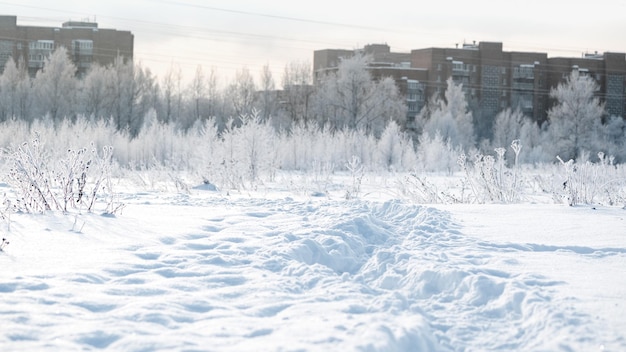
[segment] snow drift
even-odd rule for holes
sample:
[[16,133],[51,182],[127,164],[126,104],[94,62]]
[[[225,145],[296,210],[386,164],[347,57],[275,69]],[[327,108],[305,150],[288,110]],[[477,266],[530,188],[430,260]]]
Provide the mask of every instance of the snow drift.
[[[563,243],[527,242],[525,238],[497,237],[497,231],[507,231],[507,226],[484,227],[486,216],[457,209],[438,209],[396,201],[348,201],[276,199],[235,199],[201,191],[194,195],[139,193],[126,195],[127,210],[117,218],[86,214],[13,215],[9,246],[1,253],[0,308],[4,322],[0,342],[3,350],[77,349],[150,350],[352,350],[375,351],[567,350],[619,349],[626,346],[619,320],[625,309],[620,300],[626,286],[624,273],[613,271],[613,281],[577,292],[577,284],[585,280],[566,268],[568,263],[582,261],[591,272],[623,268],[626,251],[613,234],[601,248],[578,244],[575,234]],[[610,209],[603,215],[605,223],[623,225],[623,210]],[[602,298],[611,308],[600,311]]]

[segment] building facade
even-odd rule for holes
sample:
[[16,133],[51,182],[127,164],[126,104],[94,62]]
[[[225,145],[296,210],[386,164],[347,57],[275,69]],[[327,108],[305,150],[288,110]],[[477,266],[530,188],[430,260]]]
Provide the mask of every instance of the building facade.
[[[442,98],[447,86],[446,81],[450,78],[458,84],[462,84],[470,108],[472,112],[481,138],[489,138],[496,115],[506,108],[519,109],[527,116],[540,123],[546,121],[548,111],[552,103],[550,99],[550,90],[566,80],[570,73],[575,70],[594,78],[600,87],[597,95],[604,104],[607,114],[626,117],[626,53],[610,53],[586,55],[580,58],[548,58],[547,53],[531,52],[503,51],[503,45],[499,42],[476,42],[450,48],[428,48],[412,50],[411,53],[392,53],[387,45],[369,45],[356,51],[342,50],[322,50],[314,52],[314,69],[316,77],[330,69],[336,68],[342,57],[349,57],[356,52],[361,51],[372,56],[373,60],[370,70],[375,73],[378,67],[387,67],[394,70],[407,70],[398,76],[381,69],[374,77],[393,76],[400,87],[404,84],[403,78],[415,85],[415,80],[421,95],[417,109],[409,109],[411,114],[417,114],[428,98],[436,95]],[[409,104],[411,91],[401,89]]]
[[431,96],[435,95],[442,97],[446,87],[446,82],[449,77],[457,84],[462,84],[469,106],[472,111],[480,138],[489,138],[495,117],[499,112],[507,108],[519,109],[526,115],[540,122],[546,119],[546,109],[548,105],[549,89],[547,75],[549,70],[547,54],[531,52],[506,52],[502,50],[502,43],[492,42],[481,42],[477,44],[464,44],[459,48],[434,48],[418,49],[411,52],[412,66],[426,68],[429,72],[429,78],[426,84],[426,95]]
[[94,22],[70,21],[63,23],[61,27],[18,26],[16,16],[0,16],[0,69],[2,69],[11,56],[16,61],[22,58],[27,66],[30,74],[33,75],[42,68],[45,60],[53,51],[60,47],[65,47],[77,69],[77,76],[83,76],[94,63],[105,65],[113,63],[118,56],[122,57],[126,60],[133,60],[134,36],[130,31],[120,31],[113,29],[104,29],[98,28],[98,24]]

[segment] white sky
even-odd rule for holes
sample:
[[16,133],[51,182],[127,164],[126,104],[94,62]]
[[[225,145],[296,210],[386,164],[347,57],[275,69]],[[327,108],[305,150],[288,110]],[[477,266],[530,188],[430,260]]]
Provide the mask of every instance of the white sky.
[[519,2],[498,2],[485,0],[432,2],[393,0],[377,2],[332,1],[326,0],[304,1],[260,1],[244,0],[217,1],[175,0],[110,0],[106,1],[74,0],[57,0],[50,2],[23,0],[19,1],[0,1],[0,14],[18,15],[18,25],[41,25],[55,27],[68,20],[96,19],[100,27],[131,31],[135,36],[135,58],[161,79],[173,64],[182,70],[184,80],[189,81],[200,64],[206,74],[214,66],[223,85],[233,79],[235,71],[247,67],[256,78],[264,65],[269,64],[278,87],[285,64],[294,61],[312,62],[314,50],[333,48],[353,49],[370,43],[388,43],[393,51],[408,52],[412,49],[431,47],[454,47],[455,43],[478,41],[503,41],[504,50],[548,52],[549,56],[579,56],[584,52],[626,52],[626,2],[606,0],[586,1],[566,1],[527,0]]

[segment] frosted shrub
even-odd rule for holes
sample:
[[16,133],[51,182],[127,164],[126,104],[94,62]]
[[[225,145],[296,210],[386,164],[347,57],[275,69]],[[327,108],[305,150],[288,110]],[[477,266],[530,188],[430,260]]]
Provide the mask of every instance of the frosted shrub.
[[241,145],[239,158],[243,161],[247,170],[247,178],[251,184],[257,183],[262,175],[272,176],[276,163],[276,149],[273,144],[275,137],[275,133],[270,125],[267,121],[263,121],[255,110],[252,115],[242,118],[242,126],[235,130],[235,137]]
[[219,158],[212,166],[214,168],[213,172],[217,183],[221,188],[239,190],[246,188],[244,182],[246,175],[245,165],[241,159],[241,145],[237,139],[236,134],[233,130],[235,128],[231,122],[229,128],[225,129],[222,134],[221,142],[218,147],[216,156]]
[[376,144],[376,154],[378,167],[390,171],[394,170],[398,171],[402,171],[410,169],[415,166],[415,162],[416,158],[411,139],[403,132],[395,121],[390,121]]
[[345,199],[351,199],[358,198],[360,194],[361,190],[361,186],[364,175],[364,169],[360,159],[356,156],[353,156],[350,162],[346,163],[346,167],[350,173],[350,178],[351,182],[346,191]]
[[354,161],[354,157],[358,158],[359,163],[362,167],[372,165],[373,153],[372,153],[376,148],[376,141],[374,137],[366,133],[362,130],[355,130],[343,129],[345,130],[336,131],[332,136],[332,144],[335,148],[331,152],[332,158],[330,161],[336,165],[340,166],[344,166],[343,170],[347,170],[350,171],[348,167],[351,162]]
[[87,201],[87,207],[89,211],[92,211],[100,191],[102,191],[106,206],[105,211],[106,214],[115,214],[122,210],[125,205],[119,201],[118,196],[113,189],[112,175],[113,159],[112,161],[114,148],[111,146],[106,146],[102,148],[101,155],[94,146],[91,150],[91,160],[93,164],[90,192],[90,196]]
[[453,147],[449,140],[444,140],[440,133],[437,132],[432,138],[426,133],[422,134],[419,139],[419,145],[417,149],[417,162],[422,170],[432,172],[446,172],[450,174],[457,170],[458,166],[455,162],[461,150]]
[[515,162],[512,168],[508,168],[504,157],[506,150],[503,148],[495,148],[497,158],[490,155],[485,155],[478,153],[470,160],[464,153],[459,156],[458,163],[464,173],[465,178],[476,201],[480,203],[491,202],[512,203],[521,201],[522,197],[522,184],[521,176],[517,162],[521,148],[518,140],[514,140],[511,146],[515,154]]
[[332,175],[334,171],[335,166],[331,163],[316,161],[314,161],[313,166],[313,178],[312,182],[315,184],[317,194],[327,194],[329,187],[332,183]]
[[240,190],[249,187],[255,188],[265,176],[273,180],[275,171],[278,166],[277,137],[270,122],[261,120],[260,116],[255,112],[251,115],[241,117],[239,127],[232,118],[217,140],[211,142],[211,136],[207,136],[210,143],[205,143],[204,147],[209,147],[210,156],[205,159],[207,164],[204,181],[215,182],[220,188]]
[[626,190],[626,175],[623,167],[615,166],[613,157],[607,157],[602,153],[598,153],[599,163],[593,163],[588,160],[584,160],[589,158],[581,158],[585,161],[576,162],[571,159],[566,162],[561,157],[556,156],[560,163],[563,174],[561,176],[562,184],[556,186],[553,192],[556,201],[563,199],[571,206],[581,204],[592,204],[599,201],[612,205],[624,204],[626,201],[625,188]]
[[59,209],[59,205],[54,194],[51,189],[52,185],[52,178],[51,173],[48,169],[47,157],[41,147],[38,135],[29,143],[24,143],[9,155],[9,159],[11,166],[8,177],[9,181],[17,193],[17,209],[29,212],[41,212],[50,210],[54,207]]
[[83,148],[78,150],[68,149],[66,158],[60,160],[57,168],[53,176],[60,189],[62,205],[63,211],[67,211],[69,206],[75,208],[77,203],[81,203],[86,195],[87,173],[91,163],[86,154],[87,149]]
[[8,179],[16,195],[15,209],[31,213],[39,213],[51,210],[63,210],[83,208],[92,211],[101,192],[106,193],[105,200],[106,206],[105,213],[114,214],[124,206],[116,202],[113,194],[110,174],[112,147],[104,147],[100,155],[92,143],[92,149],[83,148],[79,149],[67,149],[66,155],[57,159],[46,149],[40,141],[39,135],[35,134],[33,141],[24,143],[9,153],[8,158],[10,165]]
[[420,176],[417,172],[413,171],[398,181],[397,185],[401,193],[413,201],[413,202],[425,204],[442,204],[459,203],[463,201],[448,191],[448,187],[444,185],[440,185],[428,181],[425,176]]

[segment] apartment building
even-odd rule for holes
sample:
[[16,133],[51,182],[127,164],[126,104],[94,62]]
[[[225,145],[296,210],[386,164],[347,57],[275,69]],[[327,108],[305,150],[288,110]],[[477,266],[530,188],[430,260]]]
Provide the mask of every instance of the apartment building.
[[429,77],[425,84],[427,96],[437,95],[442,97],[446,87],[446,80],[451,77],[455,83],[463,85],[469,107],[472,111],[480,138],[489,138],[495,116],[501,111],[507,108],[519,108],[526,115],[538,121],[545,121],[549,89],[547,75],[549,69],[547,54],[531,52],[504,52],[500,42],[481,42],[477,44],[464,44],[460,47],[450,48],[433,48],[419,49],[411,51],[412,66],[426,68],[429,72]]
[[65,47],[68,51],[73,62],[76,66],[78,76],[84,75],[94,63],[105,65],[112,63],[119,56],[132,61],[134,42],[134,35],[129,31],[121,31],[113,29],[105,29],[99,28],[97,22],[79,21],[70,21],[63,23],[61,27],[22,26],[17,24],[17,16],[0,16],[0,70],[3,70],[4,66],[11,56],[16,60],[23,58],[32,76],[43,67],[44,61],[54,50],[60,47]]
[[[408,81],[417,82],[421,96],[418,111],[427,99],[434,95],[443,96],[448,78],[462,85],[470,108],[473,114],[481,138],[489,138],[495,116],[505,108],[519,109],[526,115],[541,123],[547,119],[547,113],[552,103],[549,95],[550,90],[566,80],[572,70],[577,70],[583,74],[589,75],[596,80],[600,88],[597,95],[604,103],[608,114],[626,117],[626,53],[610,53],[586,55],[579,58],[549,58],[547,53],[535,52],[504,51],[501,42],[474,42],[470,44],[457,45],[452,48],[432,48],[416,49],[408,53],[392,53],[387,45],[370,45],[356,51],[342,50],[322,50],[314,52],[314,68],[316,76],[336,67],[341,57],[349,57],[360,51],[372,56],[373,60],[370,69],[378,77],[387,75],[395,78],[398,85],[402,88],[404,76]],[[406,70],[403,74],[395,75],[388,71],[376,69],[385,66],[399,71]],[[400,90],[405,94],[411,94],[406,90]],[[415,110],[410,110],[410,114],[415,114]]]

